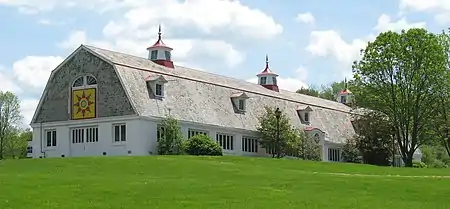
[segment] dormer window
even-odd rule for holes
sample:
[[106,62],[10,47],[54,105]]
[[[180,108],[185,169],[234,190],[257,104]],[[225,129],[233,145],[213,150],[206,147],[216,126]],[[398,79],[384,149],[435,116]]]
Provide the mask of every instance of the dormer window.
[[163,96],[163,88],[162,84],[156,83],[155,86],[156,87],[155,90],[155,95],[158,96]]
[[236,92],[238,93],[234,93],[231,95],[231,99],[233,107],[236,113],[245,113],[246,109],[246,101],[249,97],[243,92]]
[[238,100],[239,106],[238,104],[238,109],[242,111],[245,111],[245,100],[241,99]]
[[150,75],[144,80],[146,80],[149,91],[151,97],[158,98],[160,99],[164,97],[165,93],[164,92],[164,87],[165,85],[168,81],[161,75]]
[[152,52],[151,50],[151,60],[156,60],[158,55],[158,51],[157,50],[153,50]]
[[296,110],[300,120],[301,120],[301,123],[304,124],[309,125],[311,120],[310,116],[310,112],[313,111],[310,106],[306,105],[299,105]]

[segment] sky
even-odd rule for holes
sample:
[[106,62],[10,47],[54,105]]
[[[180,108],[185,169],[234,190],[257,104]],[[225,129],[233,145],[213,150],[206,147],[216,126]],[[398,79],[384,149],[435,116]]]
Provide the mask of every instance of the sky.
[[351,63],[360,58],[359,51],[366,46],[367,42],[374,40],[379,33],[391,30],[396,31],[417,27],[425,28],[433,32],[439,32],[445,29],[450,22],[450,0],[311,0],[120,0],[0,0],[0,46],[2,50],[0,58],[0,91],[13,91],[20,98],[24,126],[28,126],[38,103],[51,71],[82,43],[143,57],[149,56],[146,48],[156,42],[158,24],[162,25],[164,42],[174,49],[173,56],[174,64],[250,81],[256,83],[256,75],[264,69],[266,53],[268,55],[271,69],[279,75],[278,83],[280,88],[294,91],[302,87],[325,85],[351,76]]

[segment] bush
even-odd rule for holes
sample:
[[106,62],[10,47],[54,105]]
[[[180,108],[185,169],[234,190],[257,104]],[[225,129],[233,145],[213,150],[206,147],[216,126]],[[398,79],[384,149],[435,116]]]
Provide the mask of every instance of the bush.
[[185,141],[185,146],[184,144],[185,151],[187,154],[192,155],[201,155],[218,156],[222,156],[222,148],[216,143],[211,140],[208,136],[201,134],[192,137]]
[[417,161],[413,161],[413,167],[416,168],[427,168],[427,165],[423,162]]
[[354,163],[361,163],[361,160],[360,153],[357,147],[357,136],[356,136],[346,139],[346,142],[342,148],[342,157],[345,162]]

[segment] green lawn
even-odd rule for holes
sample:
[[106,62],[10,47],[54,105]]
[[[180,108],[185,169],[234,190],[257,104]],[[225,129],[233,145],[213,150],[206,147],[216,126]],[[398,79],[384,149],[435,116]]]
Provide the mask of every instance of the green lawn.
[[[298,160],[239,157],[154,156],[150,157],[115,157],[48,159],[9,160],[0,162],[0,209],[51,209],[78,208],[83,209],[124,208],[128,209],[185,208],[199,209],[204,208],[258,208],[298,208],[344,208],[429,209],[450,208],[450,178],[437,178],[428,176],[445,175],[450,176],[450,169],[416,169],[380,167],[337,163],[307,162]],[[374,174],[365,176],[337,175],[332,173]],[[401,176],[385,176],[389,174]]]

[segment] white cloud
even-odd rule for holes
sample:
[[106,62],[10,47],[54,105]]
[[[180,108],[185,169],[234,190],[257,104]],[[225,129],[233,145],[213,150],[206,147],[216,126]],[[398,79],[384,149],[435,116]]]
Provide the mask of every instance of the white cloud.
[[450,8],[450,1],[446,0],[400,0],[400,2],[399,6],[402,13],[405,13],[409,11],[414,12],[428,12],[434,14],[436,22],[443,25],[450,23],[450,14],[449,16]]
[[30,87],[34,91],[42,91],[50,75],[51,71],[55,69],[63,60],[63,58],[58,56],[48,56],[44,57],[32,56],[29,56],[17,61],[13,64],[13,73],[15,78],[21,85]]
[[29,125],[31,121],[37,106],[39,101],[38,99],[23,99],[20,104],[20,108],[23,118],[22,123],[22,127],[29,127]]
[[[306,50],[315,56],[321,57],[325,57],[329,56],[333,57],[342,64],[341,71],[342,77],[351,75],[351,64],[356,60],[360,59],[360,50],[366,47],[368,42],[374,40],[376,37],[373,32],[364,37],[354,39],[348,42],[342,38],[339,32],[332,30],[324,30],[322,31],[312,31],[310,35],[310,40],[309,44],[306,48]],[[418,27],[422,28],[427,26],[425,22],[416,22],[410,23],[404,17],[394,22],[392,20],[388,15],[382,14],[378,19],[377,24],[373,29],[376,33],[385,32],[389,30],[400,32],[403,29],[408,29]]]
[[426,22],[419,22],[409,23],[404,17],[400,19],[396,22],[392,22],[391,18],[389,15],[383,14],[378,18],[377,24],[374,28],[376,31],[381,32],[389,31],[389,30],[398,32],[402,30],[403,29],[408,30],[406,29],[417,28],[425,28],[426,26]]
[[17,94],[22,92],[22,89],[17,84],[14,80],[13,77],[8,74],[5,68],[6,67],[0,66],[0,91],[9,91]]
[[297,15],[295,19],[298,21],[302,23],[309,24],[314,24],[315,22],[315,20],[314,16],[309,12],[305,12],[307,13],[300,13]]
[[[304,88],[308,88],[308,86],[306,83],[306,81],[308,74],[307,70],[302,66],[295,71],[295,76],[293,77],[286,77],[280,76],[277,78],[277,82],[280,89],[282,89],[294,92],[303,87]],[[256,77],[252,77],[254,78],[247,79],[246,81],[253,83],[258,83],[258,78]]]

